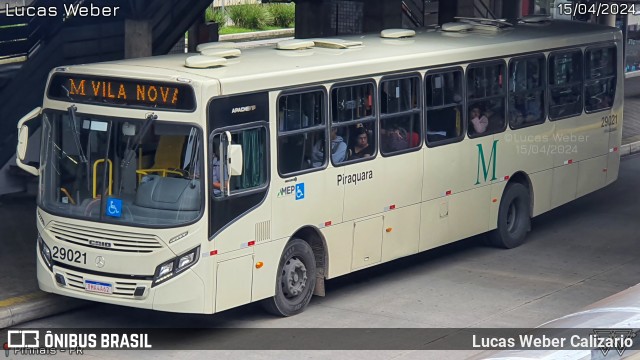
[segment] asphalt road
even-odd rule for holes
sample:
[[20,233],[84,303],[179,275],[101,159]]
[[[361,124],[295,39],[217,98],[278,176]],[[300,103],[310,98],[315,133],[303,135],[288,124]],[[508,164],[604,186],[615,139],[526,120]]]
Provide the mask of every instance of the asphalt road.
[[[325,298],[314,297],[308,309],[302,314],[289,318],[275,318],[265,313],[258,304],[252,304],[210,316],[171,314],[100,304],[61,315],[24,324],[28,328],[74,327],[105,328],[155,327],[170,328],[375,328],[441,328],[444,336],[450,328],[484,327],[511,328],[530,328],[580,309],[640,282],[640,216],[640,155],[623,158],[619,180],[612,185],[534,219],[528,241],[521,247],[508,251],[483,246],[475,237],[438,249],[329,281]],[[429,352],[408,350],[370,351],[168,351],[85,351],[86,356],[102,359],[120,358],[153,359],[159,358],[178,359],[222,358],[263,359],[267,358],[316,359],[329,357],[339,359],[363,358],[372,359],[460,359],[475,355],[476,351]],[[187,346],[183,336],[175,346],[206,349],[211,338],[205,334],[188,340]],[[253,333],[245,339],[250,344],[258,333]],[[79,358],[74,355],[65,355],[69,358]],[[176,329],[176,337],[182,332]]]

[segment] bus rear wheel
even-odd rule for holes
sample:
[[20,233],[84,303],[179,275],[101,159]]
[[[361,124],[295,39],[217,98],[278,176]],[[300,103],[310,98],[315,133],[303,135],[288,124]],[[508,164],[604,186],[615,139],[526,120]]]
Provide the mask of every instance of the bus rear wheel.
[[291,316],[302,312],[311,300],[316,280],[316,267],[314,254],[312,249],[308,243],[300,239],[293,239],[286,246],[281,257],[276,280],[275,296],[264,301],[263,305],[268,312],[278,316]]
[[530,197],[528,189],[523,185],[519,183],[511,183],[505,188],[498,211],[497,228],[490,233],[488,237],[490,245],[509,249],[517,247],[524,243],[526,234],[530,229]]

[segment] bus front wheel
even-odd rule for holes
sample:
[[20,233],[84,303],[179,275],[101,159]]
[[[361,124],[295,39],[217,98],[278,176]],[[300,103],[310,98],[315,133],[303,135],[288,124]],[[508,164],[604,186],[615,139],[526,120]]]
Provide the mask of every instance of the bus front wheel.
[[308,304],[313,294],[316,280],[316,267],[314,254],[312,249],[308,243],[299,239],[293,239],[286,246],[281,257],[276,278],[275,296],[264,301],[263,305],[267,311],[275,315],[282,316],[291,316],[302,312]]
[[530,229],[530,197],[528,189],[523,185],[519,183],[512,183],[507,185],[503,194],[498,212],[497,228],[490,233],[488,237],[489,243],[494,246],[510,249],[524,244],[526,234]]

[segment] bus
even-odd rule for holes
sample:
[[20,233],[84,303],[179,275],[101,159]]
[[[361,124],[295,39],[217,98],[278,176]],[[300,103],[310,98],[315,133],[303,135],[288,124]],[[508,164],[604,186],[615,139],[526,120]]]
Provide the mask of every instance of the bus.
[[[41,290],[76,298],[161,311],[210,314],[260,300],[274,315],[289,316],[302,312],[314,295],[325,296],[324,281],[486,232],[488,243],[508,249],[523,244],[534,217],[612,183],[618,177],[623,108],[623,38],[620,30],[600,25],[529,17],[514,23],[463,18],[433,30],[388,29],[376,34],[337,38],[283,40],[274,45],[240,51],[235,44],[200,44],[198,54],[180,54],[56,68],[50,73],[42,105],[19,120],[18,166],[40,177],[37,204],[37,278]],[[32,119],[41,119],[40,163],[25,162]]]

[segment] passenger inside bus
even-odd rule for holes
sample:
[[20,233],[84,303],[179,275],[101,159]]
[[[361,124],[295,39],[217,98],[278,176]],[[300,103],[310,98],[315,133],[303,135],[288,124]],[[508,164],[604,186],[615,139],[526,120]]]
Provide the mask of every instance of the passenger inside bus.
[[359,127],[355,132],[356,138],[356,142],[349,150],[349,160],[360,159],[368,157],[372,155],[373,151],[373,147],[368,143],[369,135],[367,130],[363,127]]
[[[347,149],[347,145],[344,141],[342,137],[338,135],[338,128],[334,127],[331,130],[331,159],[334,164],[340,163],[346,159]],[[324,150],[325,140],[318,140],[313,146],[311,159],[313,167],[319,167],[323,165],[324,159]]]
[[481,134],[486,131],[489,124],[489,120],[487,115],[482,113],[480,106],[472,106],[470,110],[469,118],[475,133],[476,134]]
[[515,100],[512,103],[513,107],[511,111],[511,124],[513,127],[517,127],[532,123],[540,122],[543,114],[541,101],[537,96],[530,94],[526,96],[516,96]]
[[[221,196],[222,194],[221,184],[220,177],[220,164],[219,157],[220,159],[219,150],[220,140],[219,135],[214,138],[212,142],[212,162],[211,166],[212,170],[212,182],[213,192],[214,196]],[[228,184],[229,178],[226,166],[225,169],[225,182]]]
[[391,152],[403,150],[409,148],[410,141],[409,136],[407,130],[398,125],[396,122],[390,122],[389,126],[385,129],[386,128],[381,128],[381,148],[383,152]]

